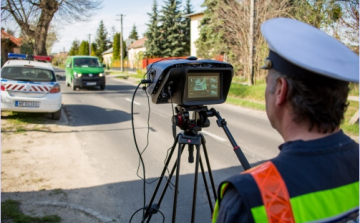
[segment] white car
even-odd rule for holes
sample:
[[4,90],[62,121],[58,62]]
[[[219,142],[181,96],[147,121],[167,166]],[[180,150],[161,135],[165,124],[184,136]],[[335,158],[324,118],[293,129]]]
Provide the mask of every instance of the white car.
[[61,114],[62,98],[60,86],[55,75],[54,70],[50,63],[31,60],[8,60],[1,69],[1,111],[7,111],[22,112],[51,113],[53,119],[58,120],[61,118]]

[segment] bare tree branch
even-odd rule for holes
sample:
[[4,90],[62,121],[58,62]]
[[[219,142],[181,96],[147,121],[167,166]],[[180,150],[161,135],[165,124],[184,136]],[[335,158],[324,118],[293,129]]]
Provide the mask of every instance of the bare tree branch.
[[49,30],[50,24],[54,17],[59,20],[69,22],[76,20],[77,21],[81,21],[88,20],[95,10],[100,8],[102,0],[7,0],[1,2],[1,8],[2,22],[10,19],[14,19],[24,33],[35,40],[35,53],[42,55],[46,55],[46,44],[47,35]]

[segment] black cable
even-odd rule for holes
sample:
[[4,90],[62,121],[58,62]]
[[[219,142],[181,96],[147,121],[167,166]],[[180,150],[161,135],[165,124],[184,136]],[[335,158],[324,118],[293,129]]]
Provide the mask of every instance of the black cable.
[[[144,203],[143,207],[147,206],[146,205],[146,183],[151,184],[159,179],[160,178],[158,178],[154,180],[149,183],[146,180],[145,165],[142,156],[149,144],[149,134],[150,126],[149,128],[150,113],[151,113],[149,96],[146,91],[146,87],[144,88],[148,101],[148,108],[149,108],[147,124],[148,124],[147,139],[147,143],[145,147],[142,152],[140,152],[136,139],[135,129],[134,125],[133,108],[134,101],[136,93],[141,84],[152,83],[152,81],[144,78],[150,72],[153,65],[154,64],[161,61],[169,59],[167,58],[162,58],[162,59],[151,64],[149,68],[145,74],[144,73],[143,78],[138,85],[134,91],[131,103],[131,116],[133,135],[135,146],[137,151],[139,155],[139,161],[137,171],[137,176],[141,179],[143,180],[143,189]],[[132,218],[138,211],[143,210],[143,222],[145,219],[145,208],[141,208],[135,212],[132,216],[130,220],[130,223]],[[143,167],[143,178],[139,175],[140,163]],[[165,219],[165,218],[162,212],[158,210],[162,215],[163,217],[163,223]],[[171,100],[172,107],[173,109],[173,105]],[[167,172],[169,173],[169,171],[167,168]],[[171,183],[170,181],[170,185],[174,185]],[[165,175],[166,179],[168,178]],[[173,113],[174,115],[174,110]]]
[[[141,208],[137,210],[131,217],[129,223],[131,223],[132,219],[135,215],[137,213],[141,210],[143,209],[143,210],[146,208]],[[158,212],[162,215],[163,221],[163,223],[165,222],[165,217],[163,213],[159,210],[156,211]]]
[[[143,176],[144,178],[143,183],[144,203],[143,207],[145,207],[146,203],[146,190],[145,181],[146,177],[145,170],[145,166],[144,162],[142,158],[142,154],[139,149],[138,146],[136,139],[135,129],[134,124],[133,109],[134,99],[137,91],[141,84],[142,83],[139,83],[135,90],[132,98],[131,107],[131,114],[132,126],[134,141],[136,148],[137,151],[139,155],[139,158],[143,167]],[[145,218],[145,214],[143,211],[143,219]],[[138,167],[139,169],[139,166]]]

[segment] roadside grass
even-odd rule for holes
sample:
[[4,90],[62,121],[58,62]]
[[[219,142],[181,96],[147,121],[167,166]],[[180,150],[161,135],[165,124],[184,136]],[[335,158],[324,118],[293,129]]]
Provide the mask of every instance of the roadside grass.
[[[262,111],[265,111],[265,92],[266,86],[265,84],[259,85],[249,86],[244,84],[238,83],[232,83],[230,88],[226,102],[232,104],[241,106]],[[359,101],[349,101],[349,105],[347,110],[344,115],[344,120],[340,127],[342,128],[345,133],[354,136],[359,136],[359,124],[355,124],[351,125],[349,122],[351,118],[359,109]],[[349,95],[354,96],[359,96],[359,84],[350,84],[350,90]]]
[[44,122],[48,121],[47,120],[46,115],[48,114],[40,113],[22,113],[6,111],[2,111],[1,114],[1,118],[7,121],[6,122],[6,123],[1,126],[1,131],[4,132],[10,132],[10,131],[16,134],[23,133],[29,130],[35,131],[46,130],[50,130],[45,126],[43,126]]
[[20,204],[22,204],[18,201],[12,200],[7,200],[3,202],[1,202],[1,218],[2,222],[26,223],[35,223],[33,222],[40,223],[56,223],[61,222],[61,218],[57,215],[48,215],[41,217],[34,217],[23,214],[20,209]]
[[124,72],[116,71],[108,71],[106,72],[110,74],[111,75],[117,75],[116,79],[117,78],[122,79],[128,79],[129,77],[135,79],[143,79],[145,74],[146,73],[139,70],[135,73]]
[[342,124],[341,123],[341,128],[343,129],[345,133],[357,136],[359,136],[359,124],[352,124],[354,125],[349,124],[349,122],[352,117],[359,109],[359,102],[357,101],[349,101],[349,105],[344,115],[344,120]]

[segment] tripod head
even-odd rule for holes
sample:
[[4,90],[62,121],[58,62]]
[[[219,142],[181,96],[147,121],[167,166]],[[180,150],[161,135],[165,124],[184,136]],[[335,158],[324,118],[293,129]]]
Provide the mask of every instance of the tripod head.
[[[177,126],[185,132],[191,132],[195,134],[197,134],[197,132],[202,130],[202,128],[210,126],[210,122],[208,118],[209,116],[213,116],[213,112],[209,110],[208,110],[206,106],[186,106],[178,105],[175,109],[177,114],[172,117],[172,123]],[[190,119],[189,111],[193,111],[192,118]]]

